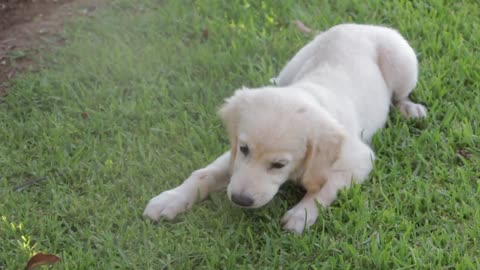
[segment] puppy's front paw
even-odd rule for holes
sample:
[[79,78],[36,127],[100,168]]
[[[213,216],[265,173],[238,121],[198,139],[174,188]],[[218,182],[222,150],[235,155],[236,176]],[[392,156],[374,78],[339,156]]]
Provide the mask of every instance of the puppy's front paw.
[[270,78],[270,80],[269,80],[271,84],[275,86],[278,85],[278,81],[277,77],[273,77],[275,78]]
[[285,213],[282,219],[283,229],[294,232],[300,234],[307,228],[314,224],[318,216],[318,210],[314,201],[310,203],[300,203]]
[[397,106],[400,111],[405,117],[410,118],[421,118],[426,117],[427,113],[427,111],[426,107],[420,104],[415,103],[409,100],[403,100],[398,103]]
[[186,193],[179,189],[173,189],[166,191],[155,197],[150,200],[145,209],[143,215],[149,218],[154,221],[164,218],[171,220],[175,218],[179,214],[184,212],[190,208],[193,203],[193,199]]

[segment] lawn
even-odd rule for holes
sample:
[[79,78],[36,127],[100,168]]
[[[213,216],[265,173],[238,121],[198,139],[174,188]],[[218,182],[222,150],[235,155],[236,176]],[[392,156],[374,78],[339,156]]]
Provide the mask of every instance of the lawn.
[[[38,252],[56,253],[63,259],[54,269],[480,269],[480,6],[477,1],[356,1],[231,1],[209,0],[185,1],[155,1],[113,0],[90,19],[76,18],[66,26],[64,47],[41,58],[42,72],[21,75],[7,96],[0,100],[0,269],[22,269],[30,256]],[[391,113],[386,128],[375,136],[373,143],[378,158],[374,171],[364,185],[342,191],[337,201],[327,209],[322,209],[317,223],[301,236],[283,232],[279,221],[285,211],[294,205],[302,194],[297,188],[287,185],[265,209],[245,210],[232,206],[223,192],[214,195],[174,221],[153,224],[142,217],[143,208],[151,197],[182,182],[194,170],[204,166],[228,149],[228,138],[215,112],[223,100],[243,85],[254,87],[268,84],[295,51],[311,39],[297,30],[291,23],[295,18],[318,30],[343,22],[382,24],[397,28],[412,43],[420,60],[420,82],[412,98],[426,105],[430,111],[427,119],[405,121],[396,110]],[[27,180],[40,179],[36,184],[17,187]]]

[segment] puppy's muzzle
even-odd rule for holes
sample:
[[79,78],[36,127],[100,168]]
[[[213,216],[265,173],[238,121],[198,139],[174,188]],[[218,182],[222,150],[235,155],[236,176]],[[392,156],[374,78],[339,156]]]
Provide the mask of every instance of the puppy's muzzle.
[[254,204],[254,200],[251,198],[247,196],[239,194],[232,194],[231,197],[231,201],[235,204],[242,207],[249,207],[253,205]]

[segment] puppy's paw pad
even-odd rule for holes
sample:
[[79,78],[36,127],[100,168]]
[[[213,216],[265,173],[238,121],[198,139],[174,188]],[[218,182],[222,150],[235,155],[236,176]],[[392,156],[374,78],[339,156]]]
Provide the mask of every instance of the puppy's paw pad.
[[273,77],[275,78],[270,78],[270,80],[269,80],[271,84],[276,86],[277,84],[278,86],[278,81],[277,77]]
[[151,199],[144,210],[143,215],[154,221],[158,221],[159,219],[164,218],[171,220],[175,218],[179,214],[184,212],[191,207],[192,203],[185,195],[177,191],[173,190],[169,190],[164,192],[157,196]]
[[405,100],[398,103],[397,106],[400,111],[405,117],[410,118],[422,118],[426,117],[427,113],[427,111],[426,107],[420,104],[418,104],[408,100]]
[[296,206],[289,210],[283,217],[281,221],[283,225],[283,229],[300,234],[307,228],[311,226],[316,220],[318,216],[318,210],[307,210],[307,208],[302,206]]

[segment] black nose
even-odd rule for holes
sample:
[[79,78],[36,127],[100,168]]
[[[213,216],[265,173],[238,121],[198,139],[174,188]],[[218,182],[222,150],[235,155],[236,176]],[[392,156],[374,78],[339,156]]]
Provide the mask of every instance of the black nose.
[[253,205],[253,199],[247,196],[243,195],[236,194],[232,194],[231,197],[231,201],[237,205],[244,207],[249,207],[249,206]]

